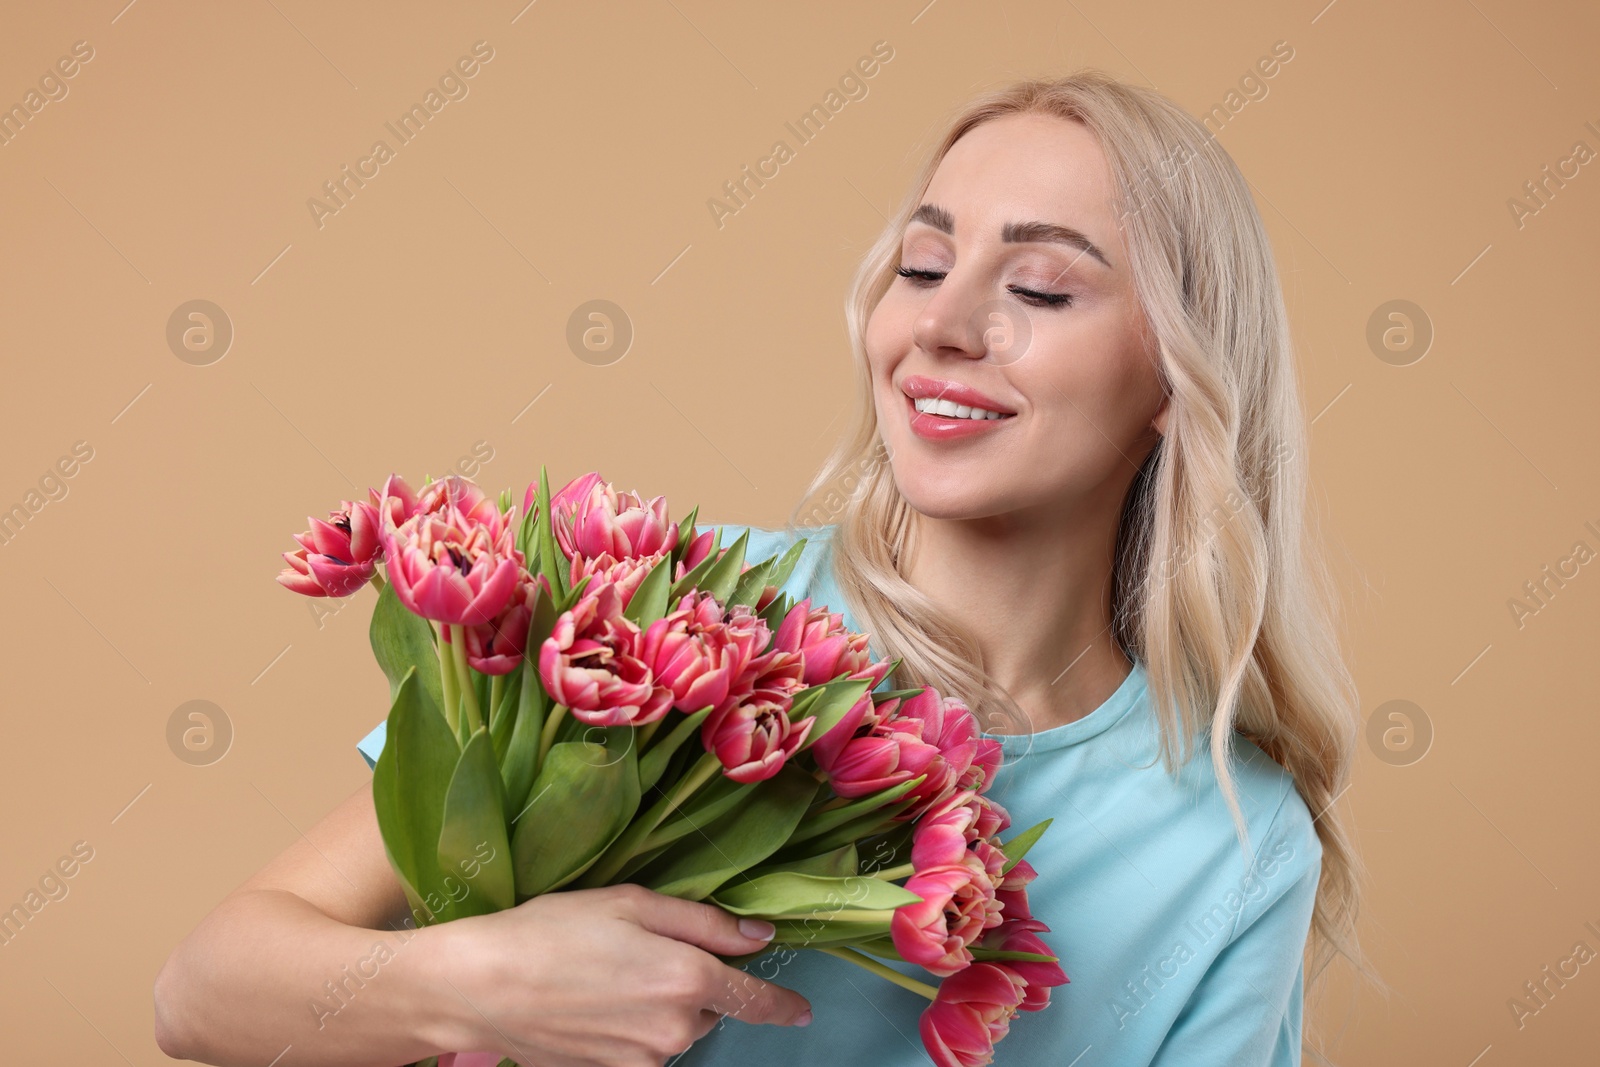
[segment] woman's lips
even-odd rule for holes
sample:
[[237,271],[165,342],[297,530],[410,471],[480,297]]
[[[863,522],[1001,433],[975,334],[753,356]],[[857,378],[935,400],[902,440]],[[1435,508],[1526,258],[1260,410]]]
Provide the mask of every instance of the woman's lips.
[[975,435],[994,431],[1013,420],[1016,416],[1008,415],[998,419],[976,419],[942,416],[916,410],[914,400],[902,393],[911,430],[920,437],[933,441],[941,441],[966,438]]

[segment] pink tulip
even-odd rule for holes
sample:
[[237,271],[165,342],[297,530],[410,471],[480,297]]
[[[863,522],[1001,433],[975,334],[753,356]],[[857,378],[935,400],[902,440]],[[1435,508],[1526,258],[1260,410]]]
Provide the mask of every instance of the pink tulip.
[[926,1050],[937,1067],[983,1067],[993,1062],[994,1046],[1008,1034],[1011,1020],[1016,1014],[1025,996],[1027,981],[1012,969],[990,962],[978,962],[939,983],[937,997],[920,1016],[919,1028]]
[[709,557],[715,530],[708,529],[698,533],[690,542],[678,564],[677,570],[673,577],[675,581],[680,580],[688,573]]
[[640,647],[640,659],[651,668],[658,683],[672,690],[673,706],[689,714],[708,706],[716,707],[726,699],[732,682],[743,672],[753,640],[764,640],[765,626],[756,619],[761,634],[752,633],[749,641],[741,634],[737,639],[725,624],[722,606],[711,596],[693,590],[679,600],[678,607],[646,628]]
[[939,976],[949,976],[971,965],[974,959],[968,947],[987,929],[1001,924],[1002,907],[995,897],[995,890],[981,864],[969,858],[962,862],[915,871],[905,883],[905,889],[922,897],[922,901],[898,907],[891,920],[891,937],[899,955]]
[[1003,761],[1003,750],[1000,742],[993,738],[979,737],[974,740],[975,752],[968,770],[958,778],[958,787],[975,789],[981,793],[986,792],[993,783]]
[[913,826],[911,859],[917,871],[962,863],[971,845],[981,840],[976,831],[978,813],[972,793],[955,794],[937,809],[926,812]]
[[801,653],[805,663],[805,685],[811,686],[832,680],[842,674],[855,679],[870,678],[874,688],[886,677],[890,666],[888,661],[872,662],[868,647],[868,635],[851,631],[844,627],[842,614],[829,612],[825,607],[813,609],[809,597],[796,603],[785,616],[774,639],[774,645],[787,651]]
[[607,553],[593,558],[576,556],[571,559],[569,574],[569,588],[576,587],[584,577],[592,577],[586,591],[591,590],[604,581],[616,586],[624,608],[655,566],[666,558],[667,553],[618,560]]
[[1008,812],[999,802],[981,792],[976,801],[978,810],[977,823],[977,831],[979,835],[988,838],[993,838],[1011,826],[1011,819]]
[[480,626],[498,614],[508,605],[521,572],[525,573],[523,554],[514,547],[512,529],[495,510],[486,522],[476,522],[447,502],[439,512],[419,511],[385,536],[389,575],[399,599],[414,613],[442,624]]
[[486,524],[498,519],[505,525],[510,525],[510,516],[502,516],[496,500],[484,493],[480,487],[460,475],[452,474],[425,485],[417,495],[417,511],[426,514],[441,512],[452,506],[473,522]]
[[615,587],[604,583],[599,589],[585,594],[572,609],[559,615],[552,633],[541,645],[539,660],[540,677],[552,698],[570,709],[574,717],[587,724],[600,726],[641,725],[661,719],[671,707],[672,690],[657,684],[650,667],[638,657],[642,636],[637,626],[623,615],[620,597]]
[[[931,686],[902,702],[892,721],[900,730],[914,730],[919,738],[939,750],[952,789],[966,774],[978,750],[976,721],[963,702],[953,697],[944,697]],[[918,792],[928,796],[935,795],[930,781]]]
[[658,496],[646,503],[637,493],[618,492],[597,473],[589,473],[569,483],[551,501],[552,521],[557,539],[563,552],[570,558],[577,556],[593,557],[608,554],[617,559],[647,556],[672,550],[677,545],[678,527],[669,521],[665,496]]
[[301,549],[282,555],[289,564],[276,579],[291,590],[309,596],[344,597],[356,591],[371,579],[383,557],[377,509],[364,502],[342,501],[340,510],[332,511],[328,522],[308,517],[310,528],[306,533],[293,535]]
[[701,739],[706,750],[714,753],[723,766],[726,777],[744,783],[766,780],[776,774],[804,741],[816,719],[809,716],[791,724],[788,702],[758,698],[720,713],[714,711],[701,725]]
[[[1007,960],[997,962],[1027,982],[1023,1001],[1018,1006],[1021,1011],[1038,1011],[1049,1005],[1051,987],[1071,982],[1058,962]],[[1007,951],[1019,951],[1054,956],[1050,948],[1037,934],[1050,931],[1045,923],[1036,919],[1014,919],[1008,916],[999,927],[986,931],[980,942],[983,947]]]
[[[723,608],[722,622],[729,640],[737,647],[743,663],[747,666],[770,647],[772,636],[765,621],[760,618],[755,608],[741,604]],[[773,661],[768,661],[769,668]]]
[[[497,617],[482,625],[465,629],[465,657],[469,666],[485,675],[503,675],[511,673],[526,657],[526,644],[533,609],[539,589],[543,589],[548,597],[548,582],[542,574],[536,577],[523,571],[507,606]],[[450,631],[446,628],[443,639],[448,643],[452,640]]]
[[853,738],[843,745],[829,772],[831,787],[838,796],[860,797],[894,786],[931,771],[937,776],[939,756],[938,749],[924,743],[913,734],[893,729],[892,722],[873,727],[866,735]]
[[885,718],[892,714],[900,698],[892,698],[881,705],[874,704],[870,691],[862,695],[836,724],[812,743],[809,750],[825,773],[832,773],[845,746],[858,736],[865,736]]
[[381,528],[386,532],[392,530],[417,513],[418,503],[416,494],[399,474],[390,474],[382,490],[369,490],[369,496],[382,521]]
[[803,687],[803,664],[798,654],[788,653],[778,649],[771,649],[766,652],[752,657],[738,677],[731,685],[727,698],[713,711],[713,716],[721,715],[739,704],[758,699],[763,699],[789,706],[795,693]]
[[933,687],[924,687],[920,693],[905,700],[880,724],[879,732],[899,734],[933,750],[937,756],[922,763],[928,777],[908,795],[917,802],[896,817],[904,821],[916,820],[926,811],[938,805],[961,787],[962,780],[978,776],[968,772],[979,750],[975,718],[959,699],[942,697]]

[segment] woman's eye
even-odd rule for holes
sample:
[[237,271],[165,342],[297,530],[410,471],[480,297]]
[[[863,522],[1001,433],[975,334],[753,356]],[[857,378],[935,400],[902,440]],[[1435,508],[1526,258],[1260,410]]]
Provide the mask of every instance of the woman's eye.
[[945,272],[912,269],[901,266],[896,268],[896,272],[900,277],[909,279],[919,284],[926,284],[938,281],[945,277]]
[[1009,291],[1032,302],[1036,302],[1040,306],[1070,306],[1073,296],[1069,293],[1043,293],[1030,290],[1017,286],[1009,286]]
[[[1009,291],[1035,306],[1053,307],[1070,305],[1073,299],[1071,293],[1050,293],[1040,292],[1013,285],[1008,287]],[[896,268],[896,274],[920,287],[926,287],[943,279],[947,272],[915,269],[901,266]]]

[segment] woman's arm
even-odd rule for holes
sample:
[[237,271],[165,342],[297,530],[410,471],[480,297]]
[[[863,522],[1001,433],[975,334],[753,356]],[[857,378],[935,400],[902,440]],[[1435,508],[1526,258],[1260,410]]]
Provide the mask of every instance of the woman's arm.
[[364,785],[302,838],[233,892],[175,949],[154,982],[156,1039],[167,1055],[224,1066],[272,1064],[289,1047],[298,1065],[399,1064],[444,1051],[497,1051],[527,1064],[658,1064],[716,1026],[721,1012],[752,1022],[809,1022],[809,1005],[796,993],[761,981],[714,958],[753,952],[766,942],[741,932],[737,918],[711,905],[679,900],[630,885],[543,895],[505,912],[412,930],[407,902],[384,852],[369,786]]
[[1282,888],[1247,925],[1242,926],[1212,962],[1150,1062],[1152,1067],[1296,1067],[1301,1063],[1303,995],[1303,960],[1320,874],[1320,843],[1302,804],[1293,808],[1300,816],[1292,863],[1274,882]]

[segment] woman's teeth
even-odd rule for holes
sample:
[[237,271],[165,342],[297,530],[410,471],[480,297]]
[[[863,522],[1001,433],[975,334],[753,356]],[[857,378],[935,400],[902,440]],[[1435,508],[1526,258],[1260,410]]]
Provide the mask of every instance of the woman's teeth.
[[914,398],[915,411],[957,418],[979,420],[1008,417],[1001,413],[980,408],[957,404],[952,401],[940,398],[924,398]]

